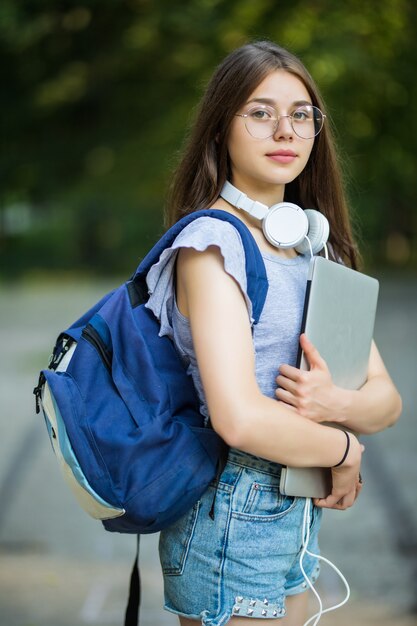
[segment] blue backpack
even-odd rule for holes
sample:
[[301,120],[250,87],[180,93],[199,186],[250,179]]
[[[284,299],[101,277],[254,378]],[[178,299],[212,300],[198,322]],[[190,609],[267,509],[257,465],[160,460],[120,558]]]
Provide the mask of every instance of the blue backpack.
[[212,428],[205,427],[194,386],[170,338],[159,336],[159,322],[145,305],[148,298],[146,277],[150,268],[186,225],[198,217],[207,216],[231,222],[241,235],[246,257],[247,291],[252,303],[255,323],[259,320],[268,288],[264,264],[255,240],[243,222],[226,212],[217,210],[204,210],[187,215],[166,232],[141,263],[132,278],[102,299],[58,337],[48,369],[43,369],[35,389],[37,412],[42,409],[52,446],[65,477],[81,506],[93,517],[101,520],[106,530],[124,533],[153,533],[165,528],[181,517],[203,494],[225,456],[225,445]]
[[210,483],[222,470],[227,458],[227,447],[213,429],[204,425],[195,388],[172,341],[165,336],[159,337],[160,323],[145,305],[148,299],[147,273],[186,225],[203,215],[230,222],[238,231],[244,244],[248,295],[252,303],[254,323],[258,322],[265,300],[268,286],[264,264],[255,240],[243,222],[226,212],[217,210],[203,210],[187,215],[166,232],[141,263],[132,278],[105,296],[69,328],[59,335],[48,368],[41,371],[35,390],[37,414],[42,409],[51,443],[65,478],[81,506],[93,517],[101,520],[107,531],[138,534],[136,556],[131,573],[129,595],[125,616],[125,626],[138,626],[141,588],[138,565],[139,535],[159,531],[173,523],[189,510],[202,495]]

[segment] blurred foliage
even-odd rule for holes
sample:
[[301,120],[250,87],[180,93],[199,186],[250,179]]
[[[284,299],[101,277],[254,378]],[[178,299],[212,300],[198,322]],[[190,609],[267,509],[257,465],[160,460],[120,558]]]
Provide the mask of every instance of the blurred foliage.
[[417,264],[417,224],[415,180],[417,172],[416,83],[414,76],[417,47],[416,4],[411,0],[346,0],[340,3],[329,0],[170,0],[95,0],[74,2],[47,0],[3,0],[0,9],[2,152],[0,172],[0,261],[3,274],[18,274],[39,269],[88,270],[103,272],[129,272],[161,232],[165,187],[194,108],[215,65],[232,49],[251,39],[269,38],[299,54],[321,87],[335,126],[347,175],[347,184],[368,267],[390,264],[414,268]]

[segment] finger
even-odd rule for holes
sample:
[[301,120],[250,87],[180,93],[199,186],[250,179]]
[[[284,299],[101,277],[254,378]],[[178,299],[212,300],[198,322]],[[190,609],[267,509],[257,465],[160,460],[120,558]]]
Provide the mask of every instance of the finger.
[[335,508],[339,501],[340,497],[331,494],[325,498],[316,499],[315,502],[316,506],[326,508]]
[[345,496],[338,502],[338,506],[340,510],[344,510],[351,507],[354,503],[356,499],[357,495],[357,492],[355,487],[350,493]]
[[278,388],[275,392],[276,397],[281,401],[285,403],[294,407],[296,407],[297,401],[296,403],[296,398],[289,392],[284,389]]
[[282,402],[282,404],[285,404],[286,409],[293,412],[297,413],[297,408],[285,402]]
[[279,375],[276,379],[278,386],[290,392],[294,395],[296,394],[297,388],[297,383],[289,378],[285,376]]
[[278,370],[280,374],[287,378],[296,382],[296,381],[300,379],[300,375],[301,373],[300,369],[294,367],[286,364],[283,364],[279,366]]
[[353,504],[356,494],[356,488],[352,488],[349,492],[333,491],[330,495],[325,498],[318,500],[319,506],[330,508],[344,509]]
[[321,356],[319,352],[312,342],[307,338],[306,334],[303,333],[300,337],[300,344],[309,363],[311,367],[323,368],[327,369],[327,365],[325,361]]
[[326,508],[334,510],[338,510],[342,511],[350,507],[352,505],[348,504],[345,504],[344,500],[343,499],[338,501],[338,502],[333,503],[332,501],[328,501],[327,499],[321,499],[323,500],[318,500],[313,503],[320,508]]
[[314,501],[315,506],[319,507],[320,508],[334,509],[339,510],[340,506],[336,503],[332,504],[327,502],[327,499],[319,499]]

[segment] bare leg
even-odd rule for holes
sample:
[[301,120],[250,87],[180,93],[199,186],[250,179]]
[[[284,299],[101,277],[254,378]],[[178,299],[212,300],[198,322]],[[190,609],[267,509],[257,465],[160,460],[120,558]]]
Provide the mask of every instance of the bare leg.
[[[287,610],[286,617],[275,621],[279,622],[279,626],[303,626],[307,618],[307,612],[309,595],[308,591],[297,595],[286,597],[286,608]],[[234,626],[258,626],[261,624],[265,625],[266,621],[265,619],[246,618],[240,617],[233,617],[227,622]],[[197,621],[181,617],[179,620],[181,626],[196,626]],[[271,623],[272,619],[267,621]]]
[[287,613],[285,618],[281,621],[283,626],[302,626],[307,620],[308,604],[310,593],[308,591],[295,595],[286,597],[286,603]]

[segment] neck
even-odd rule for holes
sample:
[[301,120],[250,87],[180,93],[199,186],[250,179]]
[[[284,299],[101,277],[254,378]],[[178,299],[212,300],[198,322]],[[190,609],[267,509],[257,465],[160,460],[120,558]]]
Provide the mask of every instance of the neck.
[[238,189],[247,195],[251,199],[255,200],[269,207],[275,204],[282,202],[284,198],[285,185],[272,185],[268,183],[263,183],[258,180],[254,181],[248,180],[243,180],[238,176],[233,176],[230,182]]

